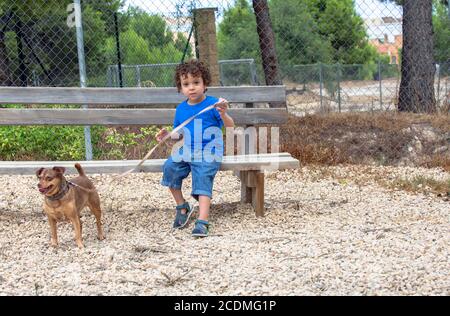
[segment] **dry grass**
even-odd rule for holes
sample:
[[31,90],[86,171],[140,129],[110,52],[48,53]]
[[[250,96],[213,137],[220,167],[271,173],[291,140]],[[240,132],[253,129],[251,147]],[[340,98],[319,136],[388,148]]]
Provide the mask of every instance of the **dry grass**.
[[428,168],[433,168],[440,167],[449,172],[450,172],[450,158],[448,154],[446,155],[432,155],[430,159],[424,166]]
[[396,189],[400,189],[405,191],[417,193],[418,192],[431,192],[440,196],[450,196],[450,180],[446,181],[439,181],[435,179],[422,176],[416,176],[413,180],[401,179],[397,179],[390,184],[390,187]]
[[[398,165],[403,158],[408,156],[410,144],[417,140],[421,141],[421,157],[414,162],[427,167],[442,167],[450,171],[450,116],[444,115],[435,116],[399,113],[348,113],[342,114],[332,113],[334,114],[300,117],[290,116],[288,122],[281,127],[281,150],[289,152],[305,164],[320,164],[333,165],[345,163],[356,164],[385,165]],[[424,129],[432,130],[435,135],[449,135],[438,139],[422,139],[422,133]],[[447,146],[447,151],[436,153],[436,149]]]

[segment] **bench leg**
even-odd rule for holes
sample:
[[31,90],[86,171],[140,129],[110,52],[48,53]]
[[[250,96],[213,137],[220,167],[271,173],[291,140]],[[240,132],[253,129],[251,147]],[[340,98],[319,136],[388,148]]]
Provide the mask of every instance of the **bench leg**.
[[247,185],[247,183],[248,171],[240,171],[239,175],[241,182],[241,203],[252,203],[252,188]]
[[264,173],[260,172],[256,172],[254,175],[256,184],[256,186],[252,188],[252,203],[257,217],[263,217],[265,209],[264,204]]
[[263,217],[265,209],[264,206],[264,173],[257,171],[240,171],[241,185],[241,203],[251,203],[254,208],[257,217]]

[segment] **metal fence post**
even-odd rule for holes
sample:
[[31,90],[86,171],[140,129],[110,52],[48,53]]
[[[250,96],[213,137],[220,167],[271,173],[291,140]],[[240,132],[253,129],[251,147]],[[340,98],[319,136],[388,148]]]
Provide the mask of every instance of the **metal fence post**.
[[[74,0],[75,11],[76,27],[77,40],[78,56],[79,66],[80,80],[80,84],[81,88],[85,88],[87,85],[86,66],[85,62],[84,43],[82,23],[82,16],[80,0]],[[93,160],[92,148],[91,135],[91,131],[89,126],[85,126],[84,128],[85,144],[86,160]],[[87,109],[89,105],[83,105],[83,108]]]
[[319,70],[320,88],[320,110],[323,111],[323,67],[321,62],[319,62]]
[[141,66],[137,65],[135,67],[136,77],[137,85],[140,89],[142,85],[141,84],[141,74],[140,67]]
[[256,65],[253,59],[250,64],[251,78],[252,85],[256,86],[259,85],[257,77],[257,72]]
[[384,109],[383,108],[383,99],[382,86],[382,82],[381,65],[381,59],[378,59],[378,70],[379,84],[380,102],[380,110]]
[[112,87],[112,73],[111,66],[109,66],[107,70],[107,85],[108,87]]
[[225,85],[225,79],[224,72],[222,68],[222,65],[219,60],[219,71],[220,85],[223,86]]
[[119,84],[120,88],[123,88],[123,84],[122,65],[121,51],[120,44],[120,39],[118,21],[117,12],[114,12],[114,20],[115,30],[116,48],[117,52],[118,68]]
[[439,108],[440,104],[440,67],[441,69],[440,64],[438,64],[436,65],[437,71],[437,81],[438,79],[437,86],[437,104]]
[[338,103],[339,113],[341,113],[341,93],[340,89],[341,71],[340,63],[338,61],[337,66],[337,81],[338,99]]

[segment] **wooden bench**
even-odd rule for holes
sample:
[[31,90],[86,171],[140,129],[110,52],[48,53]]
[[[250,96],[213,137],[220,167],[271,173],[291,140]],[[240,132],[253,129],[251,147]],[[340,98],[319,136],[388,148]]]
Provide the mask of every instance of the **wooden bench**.
[[[106,88],[40,88],[0,87],[0,104],[26,104],[41,105],[54,104],[89,105],[89,108],[63,109],[45,108],[24,108],[18,109],[0,108],[0,125],[76,125],[80,126],[103,125],[171,125],[175,112],[175,106],[183,100],[183,96],[177,92],[175,88],[134,88],[130,89]],[[278,103],[286,101],[285,86],[261,86],[259,87],[209,87],[208,94],[227,99],[231,103],[245,104],[246,108],[230,108],[229,112],[238,127],[256,126],[262,124],[279,125],[287,121],[287,112],[285,108],[252,108],[253,103]],[[298,168],[300,163],[288,153],[273,153],[248,155],[225,156],[220,170],[232,170],[241,178],[241,202],[252,203],[257,216],[264,216],[264,170],[276,168],[280,170]],[[66,167],[69,172],[75,172],[73,166],[74,162],[48,161],[0,161],[0,174],[16,174],[25,175],[34,174],[37,168],[57,165]],[[119,173],[124,172],[136,166],[139,161],[129,160],[104,161],[79,161],[88,173]],[[148,159],[136,172],[161,172],[165,159]],[[151,108],[116,108],[119,106],[145,106]],[[100,105],[107,105],[114,108],[92,108]]]

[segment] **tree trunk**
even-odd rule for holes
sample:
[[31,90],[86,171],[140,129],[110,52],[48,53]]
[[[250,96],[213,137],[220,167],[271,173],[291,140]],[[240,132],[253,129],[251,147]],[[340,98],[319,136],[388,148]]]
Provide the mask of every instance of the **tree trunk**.
[[[258,33],[263,66],[265,77],[266,85],[281,85],[282,83],[279,74],[279,70],[275,45],[275,38],[272,27],[267,0],[253,0],[253,6],[256,18],[257,28]],[[285,104],[272,103],[269,107],[283,107]]]
[[1,29],[0,32],[0,86],[8,86],[12,85],[11,78],[9,72],[10,67],[8,66],[10,65],[7,53],[5,41],[5,34]]
[[403,7],[403,42],[401,72],[402,76],[400,85],[398,111],[419,112],[431,113],[436,111],[436,104],[434,88],[435,63],[433,56],[433,39],[432,16],[432,0],[405,0]]
[[19,66],[19,86],[21,86],[26,87],[28,84],[28,80],[29,76],[27,64],[26,59],[25,51],[23,43],[23,25],[19,17],[16,14],[16,23],[15,27],[16,35],[16,39],[18,52]]

